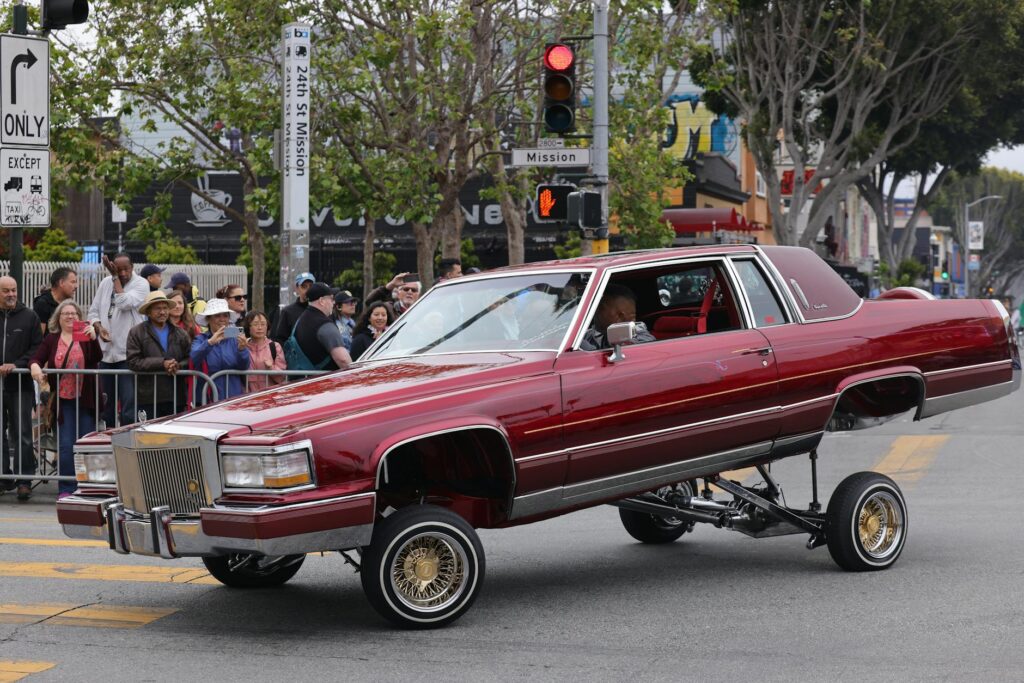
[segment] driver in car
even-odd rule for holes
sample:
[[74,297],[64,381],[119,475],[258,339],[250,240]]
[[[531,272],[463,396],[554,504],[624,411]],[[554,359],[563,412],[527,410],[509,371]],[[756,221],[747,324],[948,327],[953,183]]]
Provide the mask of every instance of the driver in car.
[[[636,299],[634,293],[627,286],[615,284],[608,284],[598,306],[592,323],[585,333],[579,347],[583,350],[596,350],[609,348],[606,339],[607,330],[610,325],[625,322],[636,322]],[[637,327],[634,343],[641,343],[657,341],[641,322]]]

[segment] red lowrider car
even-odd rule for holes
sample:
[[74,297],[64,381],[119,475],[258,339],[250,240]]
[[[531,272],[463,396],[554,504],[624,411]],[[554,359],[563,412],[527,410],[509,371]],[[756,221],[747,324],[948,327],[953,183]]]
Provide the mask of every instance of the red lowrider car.
[[[167,557],[200,557],[214,576],[229,586],[270,586],[290,580],[309,551],[338,551],[359,568],[366,595],[379,613],[402,626],[429,627],[451,622],[469,609],[484,581],[484,553],[474,529],[520,525],[603,503],[616,505],[627,533],[645,543],[669,543],[701,521],[756,537],[806,532],[809,547],[826,545],[838,565],[852,571],[883,569],[895,563],[907,538],[907,507],[897,484],[877,473],[854,473],[840,484],[823,512],[817,501],[816,448],[826,430],[867,427],[913,410],[916,419],[1006,395],[1020,385],[1020,358],[1007,312],[994,300],[936,301],[922,295],[864,302],[814,253],[801,248],[732,246],[624,253],[507,268],[438,285],[400,319],[351,369],[222,402],[173,418],[86,437],[76,445],[77,495],[58,501],[58,520],[72,538],[106,538],[114,551]],[[765,465],[797,454],[810,454],[814,500],[806,510],[786,507]],[[746,487],[718,475],[746,465],[759,467],[764,483]],[[709,483],[727,492],[729,499],[714,498]]]

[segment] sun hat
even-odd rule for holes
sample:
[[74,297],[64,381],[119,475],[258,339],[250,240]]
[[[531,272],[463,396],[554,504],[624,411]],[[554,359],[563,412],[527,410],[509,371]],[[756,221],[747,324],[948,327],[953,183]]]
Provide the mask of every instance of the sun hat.
[[238,318],[238,313],[229,309],[226,299],[213,298],[208,300],[205,308],[202,312],[195,315],[195,319],[198,324],[203,327],[207,327],[207,320],[209,316],[226,313],[228,313],[230,322],[235,322]]
[[163,290],[155,290],[157,291],[150,292],[138,309],[140,314],[146,315],[148,310],[153,304],[161,302],[167,303],[169,306],[172,303],[167,297]]

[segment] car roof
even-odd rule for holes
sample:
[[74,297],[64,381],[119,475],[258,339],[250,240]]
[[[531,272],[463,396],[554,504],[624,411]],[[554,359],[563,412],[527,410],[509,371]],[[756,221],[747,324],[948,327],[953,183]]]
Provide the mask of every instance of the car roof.
[[698,246],[626,251],[579,257],[570,259],[533,262],[489,270],[488,273],[543,269],[553,267],[591,267],[606,268],[696,256],[743,253],[755,253],[755,247],[751,245],[708,245]]

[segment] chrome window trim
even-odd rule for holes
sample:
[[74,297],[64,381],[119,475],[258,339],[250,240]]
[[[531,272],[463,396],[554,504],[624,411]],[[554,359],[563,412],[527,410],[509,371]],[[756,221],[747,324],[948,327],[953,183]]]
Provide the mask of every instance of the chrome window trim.
[[[543,275],[549,275],[553,273],[587,273],[591,276],[587,286],[580,295],[581,304],[585,299],[587,293],[593,285],[594,275],[599,269],[594,266],[578,267],[574,268],[570,266],[558,266],[544,269],[529,269],[521,271],[498,272],[474,275],[471,281],[476,282],[494,279],[506,279],[512,277]],[[549,349],[541,349],[541,351],[560,354],[564,348],[567,338],[578,321],[582,306],[578,306],[559,344]],[[410,310],[436,288],[460,286],[459,278],[435,284],[414,303]],[[367,361],[377,360],[371,357],[377,346],[390,336],[386,330],[384,335],[372,343],[363,354]],[[429,354],[417,354],[413,356],[390,357],[378,359],[391,361],[401,358],[416,357]],[[486,353],[494,351],[473,351],[469,353]],[[521,349],[516,349],[520,352],[527,350]]]
[[[756,254],[730,257],[730,265],[734,265],[734,261],[750,261],[754,264],[755,268],[760,267],[759,271],[764,277],[765,282],[775,295],[776,299],[781,305],[780,307],[785,318],[784,324],[792,324],[795,319],[790,309],[788,299],[784,292],[779,291],[778,283],[768,270],[764,267],[763,260],[758,258]],[[756,319],[746,289],[738,272],[733,272],[749,306],[749,311],[754,329],[761,329],[756,324]],[[767,327],[777,327],[780,325],[768,325]]]
[[931,371],[923,373],[925,377],[932,377],[962,371],[979,369],[1004,365],[1012,366],[1012,359],[1005,359],[1003,360],[990,362],[953,368],[941,370]]
[[807,323],[793,298],[793,294],[784,285],[785,279],[772,260],[763,250],[759,245],[754,245],[754,250],[760,261],[765,267],[770,279],[774,280],[777,291],[781,291],[785,293],[782,298],[792,317],[791,320],[795,321],[800,324]]
[[[812,319],[805,318],[802,313],[792,300],[792,294],[785,298],[797,315],[800,324],[809,324],[834,321],[848,318],[853,316],[861,309],[864,304],[864,299],[860,297],[856,307],[850,312],[846,314],[824,318]],[[759,245],[754,245],[755,249],[761,257],[761,261],[769,267],[772,273],[780,282],[784,283],[785,279],[775,265]]]
[[[660,268],[685,263],[706,261],[711,262],[723,262],[728,260],[728,256],[721,254],[703,254],[694,256],[668,258],[661,260],[607,268],[602,275],[601,281],[588,307],[584,323],[577,332],[570,351],[581,351],[580,346],[583,337],[596,312],[597,307],[612,276],[619,273],[655,268]],[[717,334],[738,331],[736,330],[722,330],[718,332],[708,333],[699,336],[705,337],[711,334]],[[608,353],[609,349],[599,349],[592,352]],[[679,341],[672,339],[666,339],[647,343],[652,344],[661,341]],[[727,266],[722,269],[728,272]]]
[[218,463],[220,467],[219,472],[222,482],[226,481],[222,466],[222,455],[250,455],[255,456],[276,454],[299,451],[305,451],[311,479],[310,483],[284,488],[235,487],[223,485],[223,494],[246,493],[264,495],[275,495],[302,491],[316,488],[317,484],[315,461],[312,440],[306,439],[296,442],[272,446],[234,446],[227,444],[218,448]]
[[465,351],[446,351],[434,353],[429,352],[420,354],[413,354],[402,356],[397,356],[375,359],[371,359],[354,361],[352,365],[357,365],[370,364],[376,362],[395,362],[393,361],[429,357],[436,357],[450,355],[470,355],[495,354],[512,355],[522,353],[542,353],[556,355],[559,353],[552,349],[489,349],[487,350]]
[[743,329],[756,329],[755,318],[752,307],[747,292],[735,267],[734,258],[726,258],[724,261],[725,268],[734,285],[734,297],[740,310],[740,314],[744,321]]

